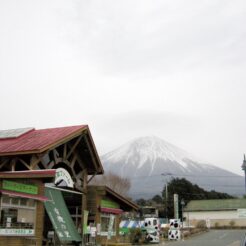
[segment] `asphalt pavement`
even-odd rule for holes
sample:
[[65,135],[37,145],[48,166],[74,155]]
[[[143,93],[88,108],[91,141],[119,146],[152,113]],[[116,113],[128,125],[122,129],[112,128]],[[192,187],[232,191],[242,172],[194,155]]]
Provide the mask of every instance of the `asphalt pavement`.
[[210,230],[209,232],[205,232],[191,237],[184,240],[176,241],[168,241],[160,243],[160,246],[164,245],[167,246],[203,246],[239,246],[241,245],[241,241],[244,237],[246,232],[246,230]]

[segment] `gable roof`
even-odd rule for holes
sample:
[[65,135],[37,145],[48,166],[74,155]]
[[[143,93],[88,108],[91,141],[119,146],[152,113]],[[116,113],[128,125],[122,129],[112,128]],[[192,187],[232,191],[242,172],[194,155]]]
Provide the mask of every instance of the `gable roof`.
[[77,126],[74,126],[54,128],[36,130],[34,128],[23,134],[15,138],[11,137],[12,138],[0,138],[0,156],[9,155],[23,154],[34,153],[41,153],[48,149],[52,146],[58,145],[65,140],[74,137],[80,133],[84,130],[88,130],[88,125],[81,125]]
[[103,196],[108,196],[119,203],[121,208],[125,211],[135,210],[135,211],[139,210],[139,206],[130,200],[124,197],[118,193],[109,188],[110,187],[104,186],[92,185],[88,185],[88,187],[87,187],[89,192],[95,190],[101,194],[105,195]]
[[83,150],[84,146],[79,146],[82,148],[83,154],[90,158],[91,161],[86,164],[92,163],[92,165],[88,165],[88,174],[102,174],[104,171],[99,157],[92,137],[90,133],[89,127],[86,125],[76,125],[78,126],[73,126],[53,128],[43,129],[25,128],[21,129],[10,130],[10,134],[5,130],[3,134],[0,137],[0,157],[8,157],[20,155],[35,154],[39,154],[53,149],[73,139],[82,135],[86,136],[85,144],[88,146],[89,150]]
[[191,211],[214,211],[229,210],[233,210],[242,208],[246,208],[246,199],[217,199],[213,200],[196,200],[190,201],[184,209],[184,211]]

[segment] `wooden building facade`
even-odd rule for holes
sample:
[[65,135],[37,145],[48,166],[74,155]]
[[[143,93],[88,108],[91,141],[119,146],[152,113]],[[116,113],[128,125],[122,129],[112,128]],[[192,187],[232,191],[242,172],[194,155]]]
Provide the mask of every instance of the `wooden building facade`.
[[[89,224],[90,224],[96,228],[96,240],[97,244],[105,244],[110,242],[112,243],[119,242],[119,226],[123,213],[128,212],[136,213],[139,209],[138,205],[127,199],[106,186],[98,186],[90,185],[88,187],[87,208],[89,212],[88,219]],[[111,229],[109,227],[111,223]]]
[[[103,169],[92,138],[89,129],[87,125],[45,129],[37,130],[33,128],[26,128],[0,131],[0,176],[1,198],[1,207],[0,220],[4,221],[5,225],[0,224],[0,241],[4,239],[7,245],[28,245],[25,240],[35,241],[35,245],[41,246],[44,239],[48,239],[47,231],[43,230],[44,223],[53,225],[57,222],[65,228],[65,222],[74,222],[77,231],[82,232],[84,212],[88,206],[86,201],[87,191],[88,175],[95,176],[93,175],[103,174]],[[18,233],[9,233],[7,236],[4,226],[14,226],[10,217],[6,217],[4,211],[6,203],[9,200],[13,207],[12,201],[19,204],[24,203],[25,193],[19,191],[20,187],[25,190],[35,190],[35,194],[28,194],[36,196],[26,197],[30,203],[34,200],[36,214],[32,216],[30,211],[19,210],[15,212],[19,222],[23,224],[28,220],[30,222],[35,216],[35,231],[30,229],[28,236],[25,231],[15,231]],[[73,241],[72,232],[63,233],[53,230],[59,240],[64,240],[64,243]],[[55,177],[51,183],[51,177],[34,177],[36,172],[54,172],[49,169],[55,170]],[[63,210],[58,208],[58,204],[63,204],[68,213],[62,215],[58,214]],[[30,215],[26,219],[21,217],[25,213]],[[20,177],[16,177],[21,173],[26,175]],[[15,187],[11,193],[11,186]],[[51,210],[57,213],[52,215]],[[57,207],[51,206],[57,203]]]

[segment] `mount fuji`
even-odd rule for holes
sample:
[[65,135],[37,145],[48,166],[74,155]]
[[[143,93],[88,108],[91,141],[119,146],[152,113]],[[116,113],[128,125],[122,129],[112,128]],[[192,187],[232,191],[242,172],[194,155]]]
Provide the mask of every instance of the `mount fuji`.
[[144,198],[151,198],[155,195],[161,193],[165,184],[173,178],[185,178],[193,183],[194,183],[207,190],[214,190],[228,193],[232,195],[242,195],[244,192],[244,178],[241,176],[221,168],[209,164],[205,164],[194,157],[185,151],[157,137],[151,136],[153,137],[144,137],[138,138],[102,156],[101,159],[106,173],[109,171],[118,175],[129,178],[132,185],[129,194],[133,199]]

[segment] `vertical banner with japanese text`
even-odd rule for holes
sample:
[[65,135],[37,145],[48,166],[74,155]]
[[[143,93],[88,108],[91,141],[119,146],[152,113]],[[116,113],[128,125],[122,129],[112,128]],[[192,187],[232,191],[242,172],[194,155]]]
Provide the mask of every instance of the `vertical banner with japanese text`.
[[89,211],[85,210],[82,212],[84,212],[83,221],[83,235],[86,234],[88,234],[89,233],[87,227],[88,221],[88,217]]
[[78,232],[75,226],[70,214],[66,205],[61,191],[56,189],[46,187],[45,190],[45,194],[49,199],[49,200],[45,202],[45,208],[50,219],[54,229],[58,237],[61,242],[70,242],[72,241],[81,242],[81,237]]

